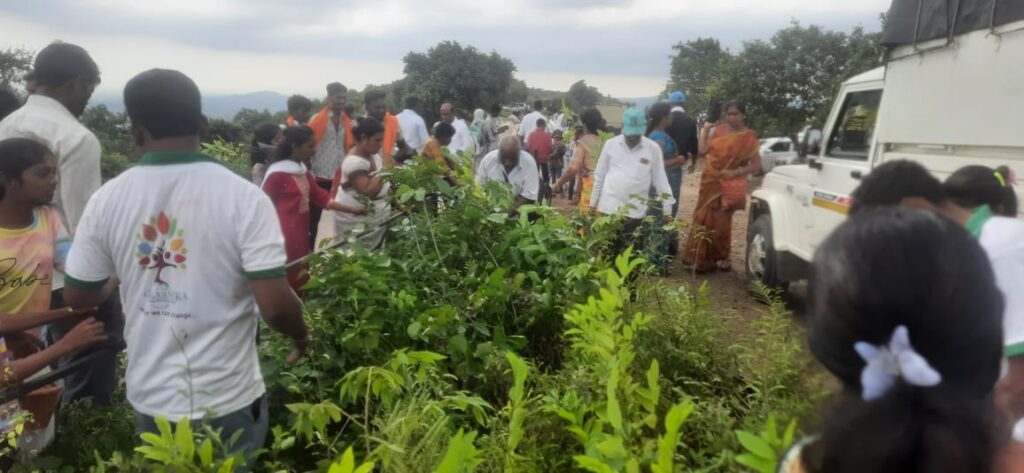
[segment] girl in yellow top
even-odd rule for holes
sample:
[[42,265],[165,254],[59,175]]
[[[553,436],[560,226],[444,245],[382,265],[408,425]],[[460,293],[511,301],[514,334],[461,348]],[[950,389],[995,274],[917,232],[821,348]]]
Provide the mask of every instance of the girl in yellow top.
[[[55,255],[61,251],[55,248],[61,224],[58,212],[48,205],[53,199],[57,184],[57,161],[50,151],[40,143],[25,138],[15,138],[0,141],[0,336],[7,338],[10,346],[13,339],[29,335],[21,332],[32,330],[52,322],[72,317],[81,317],[89,311],[50,310],[52,284],[55,273]],[[21,380],[40,370],[64,354],[105,339],[102,323],[90,318],[79,323],[67,337],[42,351],[12,362],[0,382],[0,386]]]

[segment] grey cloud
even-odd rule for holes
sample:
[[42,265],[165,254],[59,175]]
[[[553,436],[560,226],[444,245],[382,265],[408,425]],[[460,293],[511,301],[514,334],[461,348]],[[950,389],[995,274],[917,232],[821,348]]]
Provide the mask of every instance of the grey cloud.
[[[586,28],[576,25],[562,25],[555,27],[521,27],[513,21],[506,27],[474,25],[471,21],[457,28],[408,28],[387,36],[361,39],[337,35],[284,38],[278,33],[284,26],[310,24],[322,19],[318,12],[339,12],[347,6],[366,5],[352,1],[310,0],[299,5],[273,0],[246,1],[244,14],[237,18],[223,19],[204,18],[168,20],[135,15],[131,12],[114,9],[88,9],[71,0],[17,2],[16,11],[10,5],[0,6],[0,10],[12,10],[17,16],[63,30],[95,34],[156,37],[179,43],[218,49],[357,59],[400,59],[410,51],[423,51],[442,40],[456,40],[484,51],[494,50],[514,61],[520,71],[538,72],[577,73],[583,79],[588,74],[667,75],[672,44],[701,36],[716,36],[728,47],[737,49],[745,39],[765,38],[791,21],[789,16],[766,17],[752,12],[747,16],[735,16],[726,23],[698,17],[654,21],[641,26]],[[878,29],[877,16],[821,15],[801,18],[803,24],[818,24],[844,30],[859,24],[871,29]],[[615,0],[531,0],[540,8],[584,8],[623,4]],[[387,18],[382,18],[382,27],[387,28]]]

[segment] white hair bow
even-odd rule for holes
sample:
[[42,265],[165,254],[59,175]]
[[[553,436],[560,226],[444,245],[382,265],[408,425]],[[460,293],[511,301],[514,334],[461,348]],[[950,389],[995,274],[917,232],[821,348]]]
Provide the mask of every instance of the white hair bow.
[[861,374],[862,396],[865,401],[870,401],[881,397],[894,385],[896,380],[901,378],[907,383],[914,386],[927,387],[938,385],[942,379],[940,373],[931,366],[928,361],[915,351],[910,343],[908,329],[902,325],[895,328],[888,346],[876,346],[866,342],[856,342],[854,348],[866,364]]

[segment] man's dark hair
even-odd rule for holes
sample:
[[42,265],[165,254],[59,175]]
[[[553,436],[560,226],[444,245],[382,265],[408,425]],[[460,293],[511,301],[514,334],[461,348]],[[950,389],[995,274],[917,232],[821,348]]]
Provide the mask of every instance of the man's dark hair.
[[868,175],[864,177],[861,183],[852,193],[853,204],[850,211],[851,215],[868,208],[886,207],[899,205],[906,198],[915,197],[922,198],[937,206],[947,202],[947,196],[942,184],[919,163],[903,160],[898,160],[885,163],[874,168]]
[[542,100],[536,100],[533,105],[534,110],[539,111],[543,110],[544,105]]
[[439,139],[450,138],[454,136],[456,132],[454,126],[446,122],[441,121],[434,129],[434,136]]
[[127,114],[133,125],[145,128],[154,139],[194,135],[198,134],[203,117],[201,107],[201,94],[195,83],[180,71],[164,69],[151,69],[137,75],[128,82],[124,90],[124,102]]
[[33,72],[37,85],[45,87],[58,87],[80,78],[97,84],[100,79],[100,72],[97,65],[89,55],[86,50],[81,47],[70,43],[56,42],[49,45],[39,52],[35,59]]
[[301,95],[296,94],[288,98],[287,103],[287,108],[289,113],[301,110],[312,110],[313,105],[311,100]]
[[331,96],[339,94],[345,93],[349,90],[344,85],[339,82],[333,82],[326,85],[327,96]]
[[408,109],[414,110],[419,107],[420,103],[419,99],[414,96],[410,96],[405,98],[404,103],[405,108]]
[[537,118],[536,125],[537,129],[541,129],[542,130],[546,128],[546,122],[543,118],[539,118],[538,120]]
[[377,89],[366,92],[365,96],[364,101],[367,106],[379,100],[384,100],[386,97],[386,93],[382,90]]
[[489,108],[489,112],[492,117],[496,117],[500,116],[502,109],[502,105],[498,103],[494,104]]
[[8,88],[0,86],[0,121],[1,121],[20,107],[22,103],[21,98]]

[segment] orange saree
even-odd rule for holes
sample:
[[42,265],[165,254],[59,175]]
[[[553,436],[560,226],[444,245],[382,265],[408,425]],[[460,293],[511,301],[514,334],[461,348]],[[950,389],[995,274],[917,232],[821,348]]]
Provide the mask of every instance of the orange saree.
[[721,186],[720,182],[722,171],[746,166],[759,150],[759,144],[756,134],[750,129],[740,132],[732,132],[727,125],[720,125],[711,132],[710,142],[702,174],[694,220],[687,243],[684,261],[699,271],[718,269],[717,262],[730,260],[732,219],[734,211],[723,209],[721,205]]

